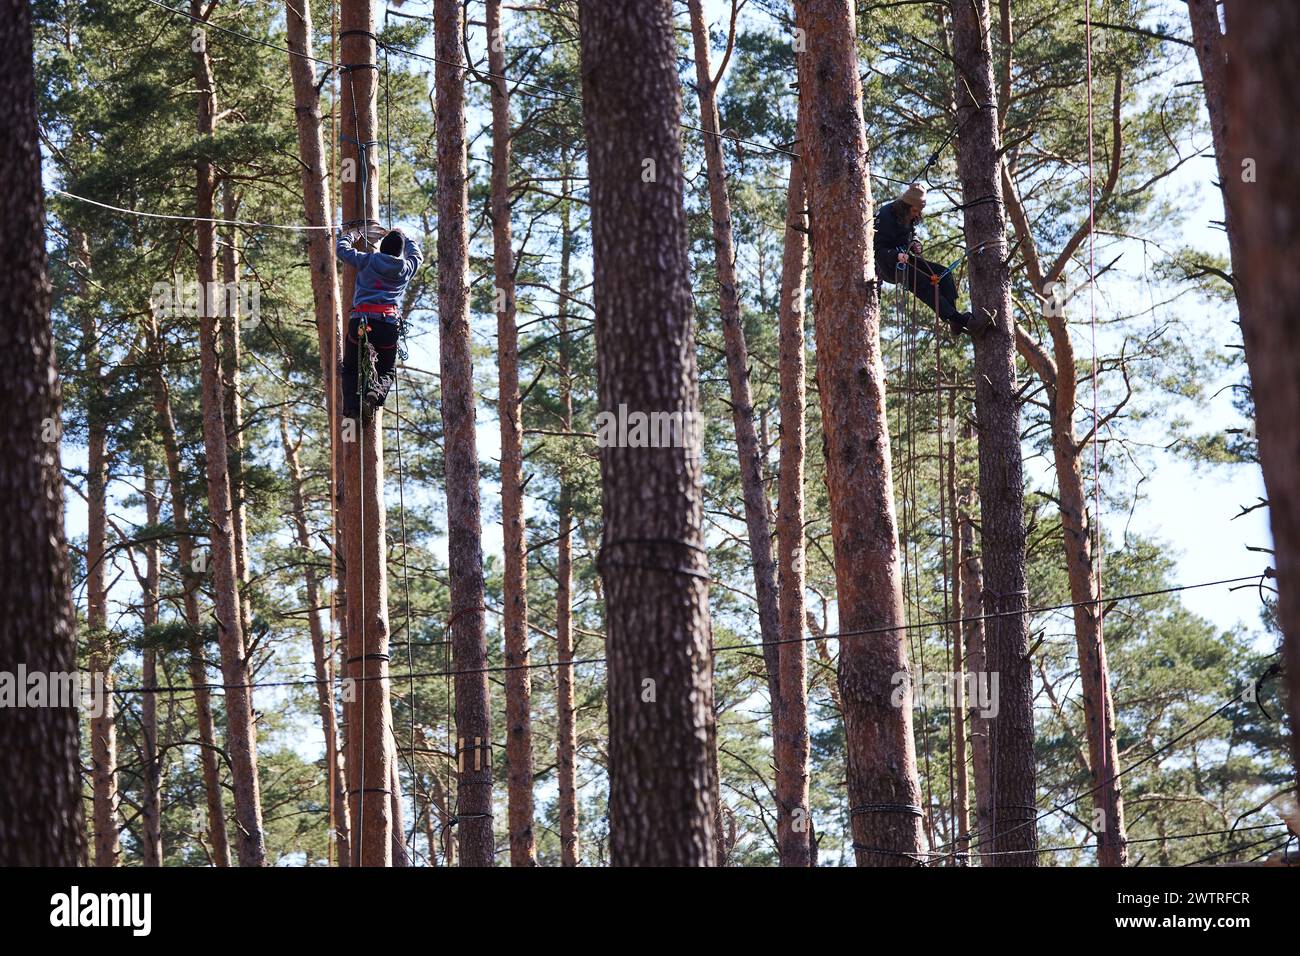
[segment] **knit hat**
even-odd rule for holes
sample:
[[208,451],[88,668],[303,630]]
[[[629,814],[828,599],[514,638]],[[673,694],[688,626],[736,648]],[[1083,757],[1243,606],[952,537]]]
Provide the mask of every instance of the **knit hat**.
[[920,210],[924,210],[926,199],[926,191],[924,186],[918,183],[912,183],[899,195],[898,200],[904,203]]

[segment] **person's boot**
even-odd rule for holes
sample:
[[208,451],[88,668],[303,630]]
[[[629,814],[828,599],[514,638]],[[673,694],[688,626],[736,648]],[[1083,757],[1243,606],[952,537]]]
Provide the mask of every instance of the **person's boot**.
[[385,374],[377,374],[365,396],[365,405],[368,411],[372,412],[376,409],[384,406],[387,395],[395,380],[395,375],[392,371]]
[[358,390],[358,381],[357,370],[340,367],[339,373],[341,388],[341,403],[342,413],[345,418],[360,418],[360,396]]
[[968,311],[965,315],[965,330],[973,337],[981,335],[991,327],[992,323],[988,315],[984,313],[974,314]]

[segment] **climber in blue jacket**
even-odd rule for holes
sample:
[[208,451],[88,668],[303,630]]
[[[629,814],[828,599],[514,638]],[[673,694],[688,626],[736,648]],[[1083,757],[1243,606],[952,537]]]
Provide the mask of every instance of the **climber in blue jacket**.
[[419,246],[399,229],[392,229],[383,236],[375,253],[360,252],[354,247],[361,234],[356,230],[340,231],[336,247],[337,259],[353,266],[357,273],[341,371],[343,415],[355,419],[361,412],[361,397],[358,392],[358,364],[360,332],[364,323],[368,340],[376,351],[376,375],[364,397],[367,411],[382,407],[393,383],[400,326],[400,303],[408,285],[423,260],[423,254]]

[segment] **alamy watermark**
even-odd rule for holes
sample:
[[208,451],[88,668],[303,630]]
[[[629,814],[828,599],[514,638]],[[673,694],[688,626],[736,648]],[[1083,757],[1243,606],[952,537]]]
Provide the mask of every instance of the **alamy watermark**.
[[629,411],[626,404],[619,404],[617,411],[602,411],[596,417],[595,424],[597,445],[601,447],[636,448],[686,448],[698,453],[703,435],[702,416],[697,412],[673,411]]
[[24,663],[19,663],[16,671],[0,671],[0,708],[77,708],[92,717],[102,716],[106,711],[108,690],[103,675],[98,673],[29,671]]

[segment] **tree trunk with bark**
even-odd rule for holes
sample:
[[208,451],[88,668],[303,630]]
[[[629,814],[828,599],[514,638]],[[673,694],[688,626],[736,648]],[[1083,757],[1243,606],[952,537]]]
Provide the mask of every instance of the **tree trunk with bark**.
[[[163,852],[161,828],[162,798],[162,767],[158,746],[157,692],[157,650],[149,643],[142,652],[142,684],[145,689],[141,697],[142,737],[141,757],[143,763],[141,809],[141,840],[142,864],[147,867],[161,867]],[[146,631],[158,623],[160,594],[159,548],[156,542],[146,545],[146,568],[142,599],[142,625]],[[152,529],[159,524],[160,503],[152,465],[146,466],[144,492],[147,525]]]
[[[1242,169],[1232,167],[1228,136],[1227,54],[1218,12],[1219,0],[1186,0],[1188,9],[1194,47],[1202,77],[1202,86],[1208,113],[1224,210],[1224,226],[1228,241],[1234,293],[1237,286],[1237,270],[1242,259],[1242,240],[1235,218],[1230,192],[1230,180],[1240,178]],[[1237,296],[1239,309],[1242,301]]]
[[[0,1],[0,122],[6,134],[0,140],[0,165],[7,177],[0,199],[0,228],[12,241],[7,265],[0,273],[0,291],[9,307],[5,322],[0,324],[0,398],[6,410],[2,423],[5,453],[0,463],[0,566],[23,572],[5,575],[0,590],[0,670],[72,674],[76,669],[76,639],[64,522],[59,448],[60,394],[49,312],[52,298],[47,277],[41,163],[38,138],[30,5],[22,0]],[[79,774],[79,732],[76,700],[64,707],[0,707],[0,833],[0,866],[76,866],[86,854]]]
[[[982,566],[977,545],[974,513],[976,502],[976,490],[971,482],[963,480],[958,499],[959,554],[961,559],[959,570],[965,674],[975,686],[991,686],[986,657],[982,596],[984,588]],[[976,821],[974,846],[986,854],[992,842],[984,840],[992,833],[992,766],[990,721],[982,715],[984,710],[977,695],[968,700],[972,774],[975,793]],[[968,422],[963,429],[963,439],[968,442],[975,435]],[[997,858],[982,856],[986,865]]]
[[491,867],[494,857],[492,818],[491,720],[485,630],[485,588],[483,575],[478,462],[475,427],[475,401],[468,307],[467,168],[465,129],[464,65],[462,8],[458,0],[435,0],[435,100],[437,143],[438,267],[440,338],[441,400],[444,431],[451,614],[449,625],[453,651],[458,771],[457,820],[461,866]]
[[[198,280],[202,290],[199,337],[203,425],[210,526],[208,565],[212,577],[227,717],[227,755],[230,762],[239,834],[235,849],[241,866],[264,866],[266,853],[262,825],[250,671],[243,629],[236,560],[236,543],[229,477],[216,311],[211,293],[216,279],[216,230],[214,222],[215,171],[210,157],[202,154],[196,163],[195,223],[198,257]],[[211,61],[203,43],[193,54],[194,74],[197,90],[197,127],[200,138],[210,143],[215,132],[216,98]],[[204,12],[201,0],[191,0],[191,14],[201,23]]]
[[1242,328],[1255,401],[1258,437],[1274,540],[1279,620],[1283,634],[1283,661],[1287,676],[1293,758],[1300,774],[1300,635],[1300,430],[1295,417],[1300,405],[1300,337],[1295,304],[1300,298],[1300,279],[1294,266],[1300,257],[1300,174],[1294,162],[1300,145],[1295,124],[1278,117],[1259,118],[1260,104],[1286,103],[1300,80],[1300,67],[1294,55],[1300,40],[1300,10],[1294,3],[1266,0],[1248,4],[1230,0],[1225,4],[1226,22],[1228,113],[1227,142],[1231,174],[1225,181],[1239,236],[1241,261],[1236,263]]
[[841,633],[838,683],[844,711],[852,835],[858,865],[908,865],[920,862],[922,814],[913,735],[911,681],[908,667],[889,436],[885,418],[885,386],[880,344],[880,313],[872,266],[873,212],[855,37],[855,12],[852,0],[796,0],[795,12],[805,51],[798,54],[802,147],[810,206],[813,303],[820,396]]
[[[337,371],[341,356],[339,284],[333,240],[327,227],[331,224],[331,199],[324,143],[320,99],[312,57],[312,17],[310,0],[286,0],[286,31],[299,149],[299,166],[306,224],[315,228],[305,235],[327,416],[330,424],[331,534],[336,554],[344,550],[342,519],[339,509],[343,484],[339,474],[341,440],[337,406],[339,401]],[[338,775],[334,786],[344,794],[342,803],[336,795],[335,820],[338,865],[346,866],[352,863],[350,809],[347,797],[348,784],[343,749],[339,748],[330,764]],[[341,580],[345,569],[338,569],[334,598],[346,593]],[[334,613],[340,612],[337,601],[332,601]]]
[[988,668],[999,675],[999,710],[992,722],[995,795],[993,829],[989,836],[999,866],[1031,866],[1037,864],[1036,804],[1032,669],[1030,664],[1025,558],[1026,548],[1015,325],[1012,317],[1005,214],[1001,200],[1000,147],[987,0],[954,0],[952,5],[958,136],[957,161],[963,188],[964,227],[973,311],[990,326],[975,338],[975,373],[985,613],[989,614],[985,642]]
[[[98,867],[117,867],[120,853],[119,827],[118,752],[116,729],[116,697],[112,694],[115,653],[107,619],[108,583],[107,549],[107,495],[109,480],[105,396],[101,379],[102,371],[94,306],[84,301],[80,303],[82,335],[81,350],[86,381],[87,457],[86,501],[87,505],[86,594],[89,677],[97,687],[103,687],[102,705],[90,716],[92,805],[94,865]],[[70,254],[79,260],[80,292],[84,296],[90,271],[89,248],[85,235],[73,230],[70,238]]]
[[779,324],[780,432],[780,463],[777,524],[779,563],[779,612],[778,653],[781,707],[773,712],[777,798],[778,852],[781,866],[810,867],[813,847],[810,841],[809,770],[810,743],[807,714],[806,645],[804,641],[804,506],[803,491],[805,448],[805,369],[804,310],[807,251],[807,222],[803,166],[798,158],[791,158],[787,199]]
[[[576,756],[577,746],[573,659],[574,653],[572,614],[572,537],[573,531],[572,480],[563,467],[559,476],[558,529],[556,571],[556,652],[557,776],[562,866],[578,866],[580,855],[576,776]],[[573,242],[569,206],[567,202],[561,212],[561,243],[557,329],[559,345],[557,367],[563,419],[562,428],[567,434],[573,431],[573,407],[568,316],[571,281],[570,273]],[[568,195],[567,165],[563,194]]]
[[[952,648],[952,672],[955,684],[955,697],[950,719],[953,738],[953,761],[956,773],[956,804],[954,818],[956,832],[952,836],[962,866],[966,865],[969,846],[969,792],[966,681],[966,662],[962,624],[964,605],[961,579],[963,556],[960,509],[957,496],[957,437],[954,430],[946,452],[947,467],[946,482],[948,517],[952,545],[950,573],[950,641]],[[954,427],[957,419],[956,392],[954,388],[949,390],[947,419]]]
[[532,773],[531,680],[528,641],[527,560],[523,503],[522,433],[513,252],[512,248],[510,187],[511,123],[504,36],[500,20],[500,0],[487,0],[486,17],[492,112],[491,214],[493,234],[493,261],[498,329],[498,410],[501,438],[501,490],[504,558],[503,615],[506,672],[505,677],[507,782],[510,859],[512,866],[535,866],[534,806]]
[[[392,866],[395,833],[392,765],[396,755],[390,703],[386,517],[384,502],[383,413],[382,409],[341,425],[346,569],[348,670],[354,700],[347,712],[346,762],[349,778],[353,863],[365,866]],[[345,0],[341,5],[340,29],[342,145],[341,203],[345,219],[376,221],[378,214],[378,158],[374,147],[361,151],[357,144],[377,141],[377,75],[374,34],[377,20],[376,0]],[[355,269],[344,269],[340,301],[352,302],[356,278]]]
[[[242,630],[246,638],[251,634],[252,622],[251,600],[248,593],[249,571],[247,520],[244,503],[243,458],[243,409],[241,387],[242,310],[239,287],[241,282],[238,227],[229,227],[221,248],[222,301],[227,305],[220,319],[222,380],[224,401],[223,412],[226,428],[236,568],[239,583]],[[232,221],[238,219],[239,201],[229,180],[222,182],[222,218]]]
[[702,0],[689,0],[690,17],[710,203],[719,300],[732,415],[748,539],[752,561],[759,626],[774,722],[782,705],[779,671],[779,617],[776,567],[773,560],[768,498],[764,489],[761,459],[749,379],[749,356],[741,318],[741,308],[735,265],[736,256],[716,97],[717,84],[722,74],[712,77],[709,58],[709,38]]
[[190,682],[194,689],[194,703],[199,742],[199,755],[207,807],[208,843],[214,864],[219,867],[230,867],[230,855],[217,746],[206,667],[198,594],[200,575],[195,564],[194,535],[190,528],[188,502],[181,466],[179,446],[168,386],[163,370],[164,356],[155,322],[150,327],[151,348],[155,361],[153,379],[153,402],[166,463],[172,508],[172,524],[177,544],[177,554],[183,591],[183,612],[188,631],[187,665]]
[[351,846],[347,783],[338,745],[338,731],[334,706],[334,670],[331,649],[328,645],[318,610],[321,602],[319,577],[313,564],[315,556],[312,550],[306,514],[306,502],[298,453],[299,445],[291,440],[287,410],[282,405],[280,413],[280,432],[290,484],[293,522],[296,541],[304,566],[305,592],[317,690],[317,704],[325,747],[325,757],[330,798],[332,802],[334,839],[340,864],[351,859]]
[[667,0],[581,4],[579,14],[584,114],[590,179],[599,400],[603,421],[629,412],[664,417],[681,427],[658,447],[630,447],[631,441],[601,440],[603,536],[599,562],[606,605],[611,861],[614,865],[708,866],[716,861],[717,781],[714,774],[715,737],[707,561],[702,532],[703,501],[693,314],[678,124],[681,106],[671,5]]

